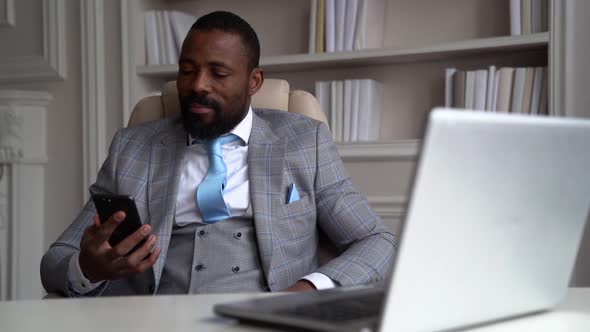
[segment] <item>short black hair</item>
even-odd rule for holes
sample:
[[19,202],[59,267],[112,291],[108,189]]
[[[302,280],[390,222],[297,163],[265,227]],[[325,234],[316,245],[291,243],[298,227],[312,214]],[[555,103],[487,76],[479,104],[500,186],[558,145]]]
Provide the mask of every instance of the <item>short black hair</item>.
[[192,25],[191,29],[203,31],[220,30],[226,32],[235,33],[239,35],[249,54],[248,67],[249,71],[259,66],[260,50],[259,40],[255,31],[246,21],[239,16],[230,12],[224,11],[215,11],[201,17]]

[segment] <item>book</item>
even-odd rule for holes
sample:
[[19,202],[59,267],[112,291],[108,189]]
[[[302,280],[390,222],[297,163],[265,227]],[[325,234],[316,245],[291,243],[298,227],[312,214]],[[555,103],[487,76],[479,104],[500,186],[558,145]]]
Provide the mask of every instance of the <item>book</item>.
[[515,113],[523,113],[522,105],[523,107],[524,87],[526,75],[526,68],[516,68],[514,73],[514,77],[510,110],[510,112]]
[[354,32],[356,25],[357,12],[358,0],[346,0],[345,20],[344,33],[344,43],[343,50],[348,51],[353,50],[354,38]]
[[387,0],[358,0],[356,25],[355,32],[353,49],[358,50],[370,48],[382,48],[383,46],[384,31],[385,25],[385,17],[387,5]]
[[146,53],[146,59],[147,65],[155,65],[160,64],[159,50],[158,43],[158,36],[156,19],[156,15],[155,11],[151,10],[144,13],[144,29],[145,33]]
[[510,0],[510,27],[511,35],[515,36],[517,35],[521,35],[521,0]]
[[173,34],[175,39],[175,42],[179,55],[182,48],[183,42],[192,26],[195,22],[197,18],[190,14],[178,11],[171,11],[170,14],[170,19],[171,21]]
[[344,83],[343,98],[343,125],[342,142],[350,142],[351,138],[352,114],[352,80],[344,80],[343,85]]
[[337,106],[337,81],[331,81],[330,84],[330,126],[332,130],[332,135],[335,142],[339,141],[338,140],[339,132],[337,117],[338,117]]
[[488,70],[487,80],[486,97],[486,101],[485,110],[490,111],[494,110],[493,109],[493,105],[495,82],[496,67],[494,66],[490,66]]
[[555,114],[550,114],[548,102],[548,69],[544,68],[542,75],[541,94],[541,98],[539,110],[539,114],[548,115],[557,115]]
[[527,114],[531,113],[530,107],[531,109],[531,100],[533,89],[533,85],[534,73],[535,69],[532,67],[527,67],[525,73],[524,90],[523,94],[522,109],[522,113]]
[[475,73],[474,98],[473,105],[473,109],[482,111],[486,109],[487,86],[488,76],[488,70],[476,70]]
[[454,75],[457,71],[457,69],[455,68],[447,68],[445,71],[445,107],[452,107],[453,105],[453,79]]
[[465,109],[472,110],[474,109],[475,103],[475,71],[466,71],[465,90]]
[[350,141],[355,142],[359,140],[359,133],[358,135],[359,127],[359,121],[360,103],[359,105],[360,99],[360,88],[359,90],[360,81],[356,79],[352,81],[352,96],[351,107],[352,105],[351,112],[352,117],[351,124],[351,136]]
[[325,0],[318,0],[317,6],[316,31],[316,44],[315,49],[316,53],[325,53]]
[[178,63],[179,54],[179,50],[177,48],[174,36],[173,34],[170,13],[169,11],[163,11],[164,36],[164,43],[165,41],[164,47],[167,54],[166,57],[168,62],[165,63],[169,64]]
[[336,46],[336,51],[344,51],[344,34],[345,24],[346,4],[346,0],[335,0],[335,24]]
[[541,31],[544,32],[549,30],[549,0],[542,0],[541,4],[542,12]]
[[331,127],[330,107],[330,81],[316,81],[315,84],[315,95],[319,103],[321,108],[325,115]]
[[336,48],[335,15],[335,0],[325,0],[325,52],[335,52]]
[[368,80],[369,82],[370,90],[369,111],[370,116],[368,141],[375,141],[379,140],[380,135],[381,119],[381,115],[383,108],[383,88],[382,84],[377,81],[373,80]]
[[310,5],[309,27],[308,50],[308,54],[316,54],[316,36],[317,24],[317,20],[318,0],[311,0]]
[[497,111],[498,96],[499,84],[500,74],[499,76],[499,71],[496,71],[494,79],[494,84],[492,101],[492,105],[490,109],[490,111],[495,112]]
[[165,49],[164,24],[164,15],[163,11],[155,11],[156,16],[157,38],[158,51],[160,55],[159,60],[160,60],[158,64],[165,64],[169,63],[168,54]]
[[541,91],[542,85],[543,73],[544,67],[535,67],[534,70],[533,86],[532,90],[531,101],[530,113],[535,115],[540,113]]
[[337,134],[338,134],[337,138],[337,142],[344,142],[344,133],[343,129],[344,121],[343,113],[344,87],[344,81],[336,81],[336,112],[335,114],[336,118]]
[[521,0],[521,34],[526,35],[526,34],[530,34],[532,33],[531,29],[532,25],[531,14],[532,0]]
[[499,112],[509,112],[511,107],[512,91],[513,82],[514,76],[514,68],[504,67],[499,69],[499,75],[497,104],[495,110]]
[[532,0],[531,3],[531,32],[534,33],[539,33],[543,31],[542,24],[542,4],[543,0]]
[[453,77],[453,101],[452,106],[456,108],[465,108],[465,93],[466,75],[466,71],[457,71]]

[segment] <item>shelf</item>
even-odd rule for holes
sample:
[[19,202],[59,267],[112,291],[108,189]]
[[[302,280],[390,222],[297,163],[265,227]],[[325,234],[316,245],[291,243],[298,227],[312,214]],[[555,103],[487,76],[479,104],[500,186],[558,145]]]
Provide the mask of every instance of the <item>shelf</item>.
[[399,141],[379,142],[374,142],[342,143],[337,143],[337,147],[341,157],[345,161],[384,161],[417,160],[420,148],[421,140],[397,140]]
[[[346,66],[364,66],[429,61],[447,59],[457,56],[462,56],[493,52],[510,51],[527,51],[547,49],[550,35],[546,32],[528,35],[496,37],[475,39],[445,43],[426,47],[407,49],[374,49],[359,51],[341,52],[314,54],[298,54],[262,57],[260,65],[267,73],[304,71]],[[150,77],[170,77],[176,75],[178,68],[176,64],[171,65],[137,66],[137,72],[139,76]]]

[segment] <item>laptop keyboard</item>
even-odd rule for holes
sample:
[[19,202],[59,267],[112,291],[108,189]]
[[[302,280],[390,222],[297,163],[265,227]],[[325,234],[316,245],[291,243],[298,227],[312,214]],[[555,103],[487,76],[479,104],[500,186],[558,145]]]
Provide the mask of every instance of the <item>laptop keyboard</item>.
[[321,302],[305,304],[275,311],[276,314],[301,318],[308,318],[321,321],[340,322],[378,318],[384,298],[384,293],[375,293],[373,294],[364,294],[353,297],[343,298]]

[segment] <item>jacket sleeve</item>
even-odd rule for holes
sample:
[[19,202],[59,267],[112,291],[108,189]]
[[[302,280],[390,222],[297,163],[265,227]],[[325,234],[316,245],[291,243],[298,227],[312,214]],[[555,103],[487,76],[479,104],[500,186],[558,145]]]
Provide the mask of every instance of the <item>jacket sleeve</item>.
[[397,241],[396,237],[371,208],[365,196],[355,189],[338,153],[337,149],[325,125],[320,124],[317,133],[317,169],[315,183],[317,218],[318,225],[338,249],[343,251],[340,255],[319,268],[317,271],[326,275],[343,286],[371,283],[385,279],[390,272],[397,246]]
[[[68,270],[70,261],[73,255],[80,251],[80,242],[86,228],[90,226],[96,211],[93,203],[90,199],[79,214],[60,236],[50,247],[41,260],[40,272],[43,286],[48,293],[55,292],[72,297],[82,296],[73,289],[68,278]],[[111,144],[107,158],[103,164],[97,176],[97,180],[89,189],[91,195],[98,193],[117,193],[116,176],[116,165],[121,143],[121,130],[115,134]],[[105,282],[91,292],[84,294],[84,296],[95,296],[100,294],[104,290],[109,282]]]

